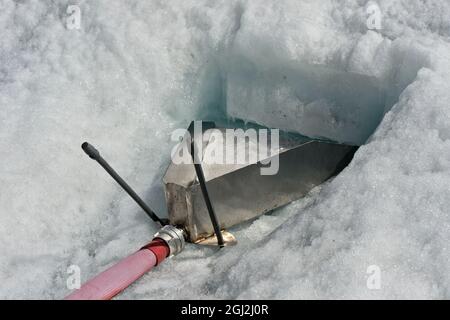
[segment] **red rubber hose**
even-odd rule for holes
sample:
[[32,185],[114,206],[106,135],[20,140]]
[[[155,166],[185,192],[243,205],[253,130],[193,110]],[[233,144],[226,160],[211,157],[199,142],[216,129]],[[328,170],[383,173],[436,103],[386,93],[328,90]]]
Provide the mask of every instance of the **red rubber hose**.
[[165,241],[156,237],[147,245],[135,253],[127,257],[90,280],[81,286],[81,288],[73,292],[64,299],[66,300],[109,300],[118,294],[147,272],[160,263],[169,255],[170,251],[169,247]]

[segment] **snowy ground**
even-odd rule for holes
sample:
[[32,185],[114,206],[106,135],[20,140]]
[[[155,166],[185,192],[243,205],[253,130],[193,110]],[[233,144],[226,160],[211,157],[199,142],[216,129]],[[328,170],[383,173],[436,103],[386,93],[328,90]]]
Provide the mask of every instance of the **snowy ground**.
[[[450,68],[450,3],[445,0],[378,0],[382,19],[382,30],[367,30],[367,0],[313,0],[285,1],[261,0],[185,1],[78,1],[81,12],[81,30],[66,29],[66,7],[73,1],[0,1],[0,272],[0,298],[63,298],[66,294],[67,266],[74,264],[81,266],[83,281],[147,242],[156,229],[143,213],[79,147],[86,140],[99,147],[104,156],[160,213],[165,211],[160,177],[169,160],[171,130],[186,127],[192,118],[217,118],[225,114],[305,133],[347,140],[352,118],[332,102],[368,99],[357,87],[343,97],[330,95],[309,105],[297,100],[291,82],[283,83],[269,76],[263,82],[243,81],[235,72],[240,63],[264,74],[273,70],[295,70],[294,77],[318,84],[303,67],[321,65],[341,71],[350,71],[374,77],[386,102],[368,101],[387,113],[376,130],[343,173],[302,200],[231,231],[239,238],[239,246],[219,251],[188,245],[185,251],[142,278],[119,298],[450,298]],[[381,289],[372,291],[366,285],[368,266],[377,265],[381,272]],[[362,124],[374,128],[379,120],[368,119]],[[273,116],[266,116],[272,105]]]

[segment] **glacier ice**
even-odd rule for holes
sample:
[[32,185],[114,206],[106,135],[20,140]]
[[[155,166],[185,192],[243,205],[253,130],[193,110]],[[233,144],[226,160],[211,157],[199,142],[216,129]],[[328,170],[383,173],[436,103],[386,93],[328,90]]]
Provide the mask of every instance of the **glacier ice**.
[[[61,298],[69,292],[66,287],[67,269],[72,264],[80,265],[83,281],[146,243],[157,229],[95,163],[86,158],[79,145],[89,140],[159,213],[165,210],[160,178],[170,158],[170,133],[176,128],[185,128],[192,119],[225,115],[339,140],[365,142],[344,172],[300,201],[232,230],[239,240],[239,247],[218,251],[191,245],[180,255],[147,274],[118,298],[450,298],[450,217],[448,213],[450,166],[450,4],[444,0],[378,0],[383,20],[383,30],[366,30],[366,1],[275,1],[271,0],[191,1],[80,1],[81,30],[65,29],[65,12],[69,2],[1,0],[0,5],[1,42],[0,47],[0,258],[0,298]],[[320,85],[325,72],[316,71],[360,74],[375,82],[352,83],[354,90],[347,95]],[[338,111],[360,103],[373,105],[362,127],[352,122],[353,115]],[[366,286],[368,266],[377,265],[381,271],[381,289],[372,291]],[[322,88],[306,99],[299,83]],[[360,135],[351,135],[351,130],[360,128]],[[367,87],[379,89],[361,94]]]

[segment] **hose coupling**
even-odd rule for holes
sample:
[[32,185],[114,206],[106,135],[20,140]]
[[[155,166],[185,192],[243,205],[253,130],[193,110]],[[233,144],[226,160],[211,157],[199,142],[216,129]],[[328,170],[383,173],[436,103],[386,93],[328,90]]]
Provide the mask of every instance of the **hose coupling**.
[[185,235],[183,230],[174,226],[170,225],[166,225],[160,229],[153,237],[165,241],[168,246],[170,250],[169,256],[173,256],[178,254],[184,249],[185,245]]

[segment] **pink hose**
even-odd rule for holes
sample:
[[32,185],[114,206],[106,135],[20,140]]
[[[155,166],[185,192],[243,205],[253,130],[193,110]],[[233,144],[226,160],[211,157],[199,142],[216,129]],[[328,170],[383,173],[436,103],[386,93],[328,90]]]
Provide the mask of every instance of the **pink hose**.
[[155,254],[149,250],[139,250],[103,272],[84,284],[80,289],[75,291],[64,299],[69,300],[106,300],[110,299],[119,293],[155,266],[157,262]]
[[81,288],[75,291],[65,298],[65,300],[108,300],[115,296],[167,257],[169,253],[169,249],[166,243],[160,239],[154,239],[151,243],[135,253],[127,257],[82,285]]

